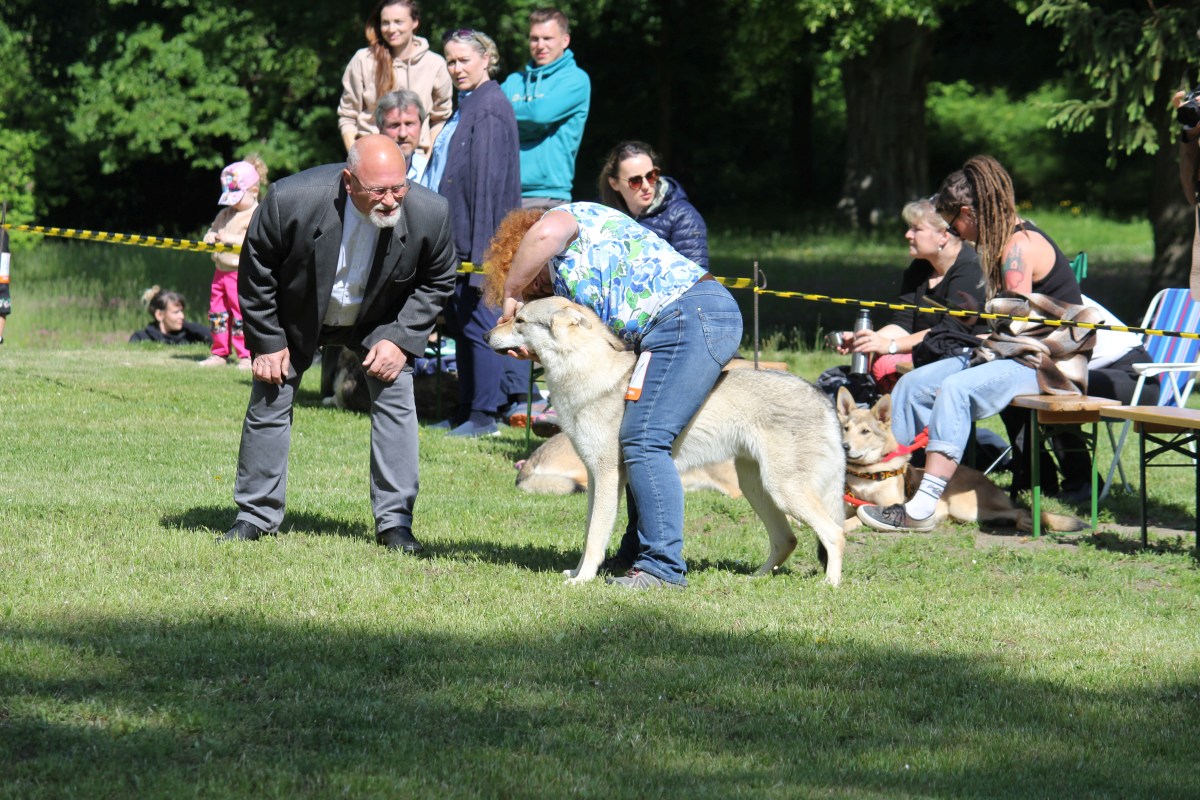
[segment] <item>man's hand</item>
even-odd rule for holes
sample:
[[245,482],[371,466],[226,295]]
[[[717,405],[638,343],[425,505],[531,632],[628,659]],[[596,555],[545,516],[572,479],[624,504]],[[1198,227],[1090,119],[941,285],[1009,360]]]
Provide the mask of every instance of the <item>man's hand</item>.
[[401,349],[391,341],[382,340],[370,348],[362,365],[368,374],[382,381],[390,383],[397,379],[407,361],[407,357]]
[[286,347],[282,350],[274,353],[255,355],[252,364],[252,372],[254,379],[268,384],[281,385],[287,378],[290,365],[290,351]]

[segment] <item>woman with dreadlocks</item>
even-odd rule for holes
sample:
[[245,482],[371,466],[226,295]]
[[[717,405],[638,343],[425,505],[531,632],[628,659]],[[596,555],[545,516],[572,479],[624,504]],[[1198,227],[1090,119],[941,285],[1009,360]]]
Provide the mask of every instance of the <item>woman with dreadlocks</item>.
[[[915,496],[906,503],[886,507],[862,506],[858,511],[859,520],[878,530],[928,531],[934,527],[934,513],[945,486],[956,471],[968,443],[972,422],[1000,412],[1017,395],[1086,393],[1087,361],[1094,337],[1094,331],[997,320],[990,335],[977,348],[963,347],[961,352],[914,370],[900,379],[893,392],[893,432],[901,443],[913,442],[922,429],[929,428],[925,474]],[[993,157],[976,155],[944,180],[935,201],[939,213],[960,236],[975,243],[985,278],[986,310],[994,313],[1093,322],[1099,321],[1098,312],[1083,306],[1079,285],[1062,250],[1044,233],[1018,215],[1011,177]]]

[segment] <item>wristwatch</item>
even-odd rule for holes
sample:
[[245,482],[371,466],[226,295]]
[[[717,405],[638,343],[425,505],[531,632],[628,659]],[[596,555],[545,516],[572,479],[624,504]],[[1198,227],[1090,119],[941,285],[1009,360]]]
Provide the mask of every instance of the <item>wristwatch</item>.
[[897,353],[898,349],[897,343],[895,339],[890,339],[888,350],[888,355],[893,355]]

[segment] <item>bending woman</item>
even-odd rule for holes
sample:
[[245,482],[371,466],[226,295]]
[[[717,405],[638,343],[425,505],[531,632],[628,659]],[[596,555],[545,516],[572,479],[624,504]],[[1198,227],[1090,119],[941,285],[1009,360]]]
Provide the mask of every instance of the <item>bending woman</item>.
[[558,295],[590,308],[641,357],[649,360],[640,400],[627,401],[620,427],[620,443],[627,472],[630,522],[614,563],[632,562],[632,569],[608,582],[629,588],[685,587],[687,567],[682,557],[684,492],[671,455],[673,442],[704,402],[726,363],[735,355],[742,336],[742,316],[731,294],[702,267],[684,257],[626,215],[597,203],[572,203],[544,213],[533,209],[513,211],[502,223],[488,253],[488,298],[502,304],[501,322],[512,318],[523,301]]
[[[938,499],[957,469],[966,448],[972,421],[997,414],[1017,395],[1084,393],[1088,358],[1095,332],[1080,329],[1025,326],[1017,336],[1002,322],[990,339],[977,349],[944,358],[901,377],[893,392],[893,431],[900,443],[909,443],[927,426],[929,431],[925,474],[915,495],[909,502],[885,507],[861,506],[857,513],[862,522],[878,530],[931,531]],[[1064,254],[1050,238],[1017,214],[1011,177],[991,156],[975,156],[943,182],[935,204],[944,218],[964,239],[975,241],[984,273],[988,311],[1022,315],[1033,308],[1050,317],[1097,321],[1098,314],[1082,307],[1079,286]]]

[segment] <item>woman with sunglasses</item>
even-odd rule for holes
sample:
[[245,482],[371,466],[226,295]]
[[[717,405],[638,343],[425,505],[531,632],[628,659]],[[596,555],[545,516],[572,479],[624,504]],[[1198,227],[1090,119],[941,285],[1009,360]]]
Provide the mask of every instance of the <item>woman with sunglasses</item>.
[[[992,334],[978,348],[968,349],[912,371],[900,378],[892,394],[893,432],[902,444],[912,443],[920,431],[929,428],[925,474],[912,500],[887,507],[861,506],[857,513],[862,522],[880,531],[927,531],[933,529],[933,515],[943,490],[956,471],[966,449],[972,422],[999,413],[1018,395],[1086,393],[1088,356],[1094,343],[1094,331],[994,321]],[[1031,223],[1018,217],[1011,177],[991,156],[975,156],[944,180],[935,203],[939,212],[959,235],[976,244],[985,280],[986,311],[1027,316],[1032,310],[1044,317],[1097,323],[1099,313],[1083,306],[1079,285],[1064,254],[1054,242]]]
[[417,93],[428,112],[421,131],[419,146],[426,155],[452,111],[452,86],[443,57],[431,51],[427,39],[414,35],[420,24],[420,9],[416,0],[379,0],[365,24],[365,33],[368,46],[357,51],[347,65],[342,78],[343,93],[338,108],[338,128],[347,151],[357,138],[380,132],[373,117],[378,100],[394,90],[408,89]]
[[[447,66],[457,91],[457,107],[434,144],[433,153],[420,182],[449,200],[454,242],[459,260],[481,267],[492,235],[508,211],[521,206],[519,137],[514,109],[493,78],[499,69],[499,54],[494,41],[483,33],[464,29],[450,32],[442,39]],[[498,434],[497,415],[508,400],[502,386],[507,360],[488,347],[483,337],[496,323],[499,309],[482,302],[483,274],[477,273],[457,277],[454,297],[446,310],[451,329],[456,333],[459,399],[457,416],[438,424],[450,429],[450,436],[473,437]]]
[[668,242],[677,251],[693,262],[708,269],[707,225],[678,182],[661,174],[658,155],[648,144],[638,141],[620,142],[609,154],[597,180],[600,201],[627,214]]
[[629,524],[617,555],[608,562],[610,571],[629,571],[608,581],[632,589],[680,588],[686,584],[686,565],[683,559],[683,490],[671,456],[673,442],[703,403],[727,362],[736,354],[742,335],[742,316],[731,294],[702,267],[681,255],[663,240],[621,212],[596,203],[572,203],[550,210],[520,209],[509,214],[498,229],[487,254],[489,301],[503,305],[501,322],[514,317],[522,301],[557,295],[591,308],[638,355],[645,371],[639,399],[627,401],[620,425],[620,442],[628,479]]

